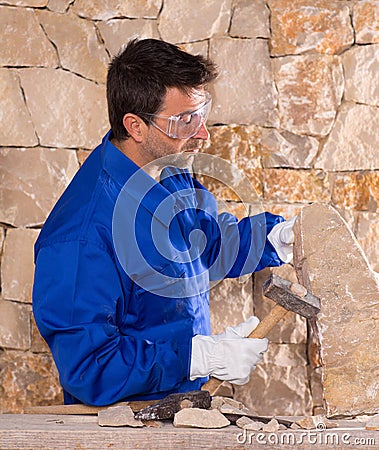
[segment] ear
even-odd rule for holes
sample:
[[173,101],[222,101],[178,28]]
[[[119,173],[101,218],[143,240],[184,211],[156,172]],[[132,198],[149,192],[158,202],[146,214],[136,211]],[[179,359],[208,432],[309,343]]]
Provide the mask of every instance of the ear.
[[145,132],[146,125],[144,121],[139,117],[138,116],[131,113],[128,113],[124,115],[123,120],[123,124],[125,128],[129,134],[135,141],[139,143],[142,142]]

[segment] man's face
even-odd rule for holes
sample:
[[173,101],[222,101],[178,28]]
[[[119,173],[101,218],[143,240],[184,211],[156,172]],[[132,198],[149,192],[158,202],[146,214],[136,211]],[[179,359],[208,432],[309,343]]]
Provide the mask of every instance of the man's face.
[[154,122],[160,129],[150,124],[147,131],[146,137],[142,145],[142,149],[146,158],[146,163],[168,155],[173,155],[185,152],[191,154],[197,153],[200,149],[204,140],[209,139],[209,134],[204,122],[194,136],[186,139],[171,138],[162,131],[167,129],[167,118],[159,116],[179,116],[184,112],[189,113],[198,109],[205,104],[207,98],[205,89],[192,90],[188,94],[176,88],[168,88],[162,108],[157,117],[153,118]]

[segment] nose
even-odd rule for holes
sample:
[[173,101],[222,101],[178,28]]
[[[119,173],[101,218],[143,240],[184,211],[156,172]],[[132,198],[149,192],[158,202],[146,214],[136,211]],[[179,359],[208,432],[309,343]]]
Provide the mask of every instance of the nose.
[[195,139],[200,139],[205,140],[209,139],[210,135],[206,126],[205,122],[202,122],[201,126],[197,133],[192,137]]

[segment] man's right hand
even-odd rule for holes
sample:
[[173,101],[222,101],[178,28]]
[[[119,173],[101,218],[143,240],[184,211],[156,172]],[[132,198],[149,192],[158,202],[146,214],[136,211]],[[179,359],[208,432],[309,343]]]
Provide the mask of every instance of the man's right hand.
[[242,385],[248,382],[250,377],[250,373],[258,363],[262,361],[264,352],[267,350],[268,342],[267,338],[262,339],[248,338],[249,334],[255,329],[259,322],[258,317],[252,316],[245,322],[240,324],[235,327],[228,327],[224,333],[217,335],[210,336],[198,335],[192,339],[192,352],[190,374],[190,379],[193,380],[200,377],[211,375],[219,379],[228,381],[238,385]]

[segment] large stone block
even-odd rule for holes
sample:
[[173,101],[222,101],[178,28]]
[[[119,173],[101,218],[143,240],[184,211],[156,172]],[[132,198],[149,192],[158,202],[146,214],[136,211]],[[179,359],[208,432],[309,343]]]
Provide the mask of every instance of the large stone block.
[[0,6],[0,27],[2,31],[2,36],[0,50],[0,65],[5,66],[34,66],[57,67],[58,63],[58,59],[54,48],[43,32],[33,10],[28,8],[17,8]]
[[30,349],[31,344],[31,309],[29,305],[24,305],[0,298],[0,347],[24,350]]
[[379,169],[379,152],[377,151],[379,143],[379,136],[377,132],[379,125],[379,108],[367,105],[345,102],[341,107],[332,130],[326,141],[318,159],[315,163],[315,167],[330,171],[365,170]]
[[379,43],[379,1],[373,0],[365,0],[354,3],[353,8],[353,24],[356,35],[356,41],[358,44]]
[[232,0],[209,0],[205,2],[201,0],[193,0],[189,2],[173,0],[164,0],[159,22],[159,31],[163,40],[175,43],[187,42],[208,39],[214,36],[227,34],[230,22]]
[[251,124],[266,126],[276,126],[278,122],[276,106],[277,106],[277,94],[272,76],[271,63],[269,55],[268,43],[264,40],[256,39],[237,39],[222,38],[210,40],[210,57],[218,65],[220,72],[219,78],[211,88],[215,95],[212,111],[210,115],[210,120],[215,123],[228,123]]
[[356,213],[357,217],[357,226],[355,232],[355,234],[373,270],[379,273],[379,213],[360,212]]
[[295,266],[299,280],[315,295],[321,299],[321,310],[315,320],[316,328],[320,343],[323,372],[323,392],[326,411],[328,416],[369,414],[378,412],[379,374],[378,358],[379,352],[379,329],[377,325],[379,320],[379,283],[355,237],[342,218],[332,207],[315,203],[302,209],[295,226]]
[[48,10],[59,13],[63,13],[67,11],[69,7],[72,2],[72,0],[48,0],[48,2],[47,6]]
[[34,146],[38,144],[38,140],[34,128],[30,115],[25,103],[22,93],[19,79],[15,71],[4,69],[0,69],[0,96],[2,100],[0,119],[0,141],[2,146]]
[[8,229],[5,240],[3,252],[1,260],[1,266],[2,294],[4,298],[24,302],[31,303],[31,298],[34,270],[34,262],[33,258],[34,252],[34,244],[39,234],[39,230],[29,229],[23,229]]
[[105,92],[105,87],[89,81],[63,70],[43,69],[36,68],[20,70],[21,84],[24,90],[27,104],[41,145],[61,148],[65,147],[72,148],[81,147],[91,149],[99,144],[102,137],[109,128],[107,114]]
[[94,20],[106,20],[117,17],[130,18],[143,18],[156,19],[162,6],[163,0],[129,0],[125,1],[113,0],[75,0],[72,10],[81,17],[82,17]]
[[109,59],[104,47],[100,43],[97,37],[95,25],[89,21],[80,18],[76,15],[72,13],[64,14],[57,14],[47,11],[39,11],[38,17],[49,39],[53,42],[57,49],[60,61],[62,67],[68,70],[100,83],[105,83]]
[[0,197],[0,221],[18,227],[28,227],[42,224],[57,200],[74,175],[79,167],[74,150],[38,148],[27,149],[1,148],[0,153],[0,169],[2,173],[0,180],[0,186],[2,193]]
[[276,84],[278,91],[279,113],[281,128],[296,134],[307,134],[317,136],[326,136],[330,131],[334,122],[337,110],[341,102],[344,85],[343,70],[339,57],[333,56],[303,55],[305,56],[291,56],[274,59],[274,69]]
[[270,38],[270,26],[269,24],[270,12],[265,1],[263,0],[256,0],[252,2],[251,0],[238,0],[234,2],[233,9],[233,14],[229,34],[234,37],[243,37],[254,38],[258,37],[263,38]]
[[327,54],[337,54],[354,44],[354,35],[351,22],[348,2],[342,1],[318,0],[297,0],[289,2],[285,0],[269,0],[269,5],[271,12],[272,46],[272,54],[276,56],[281,55],[297,54],[312,51]]
[[0,413],[21,413],[27,407],[40,405],[63,404],[63,398],[62,391],[58,380],[58,376],[57,371],[51,356],[47,354],[37,354],[14,351],[6,351],[0,354]]

